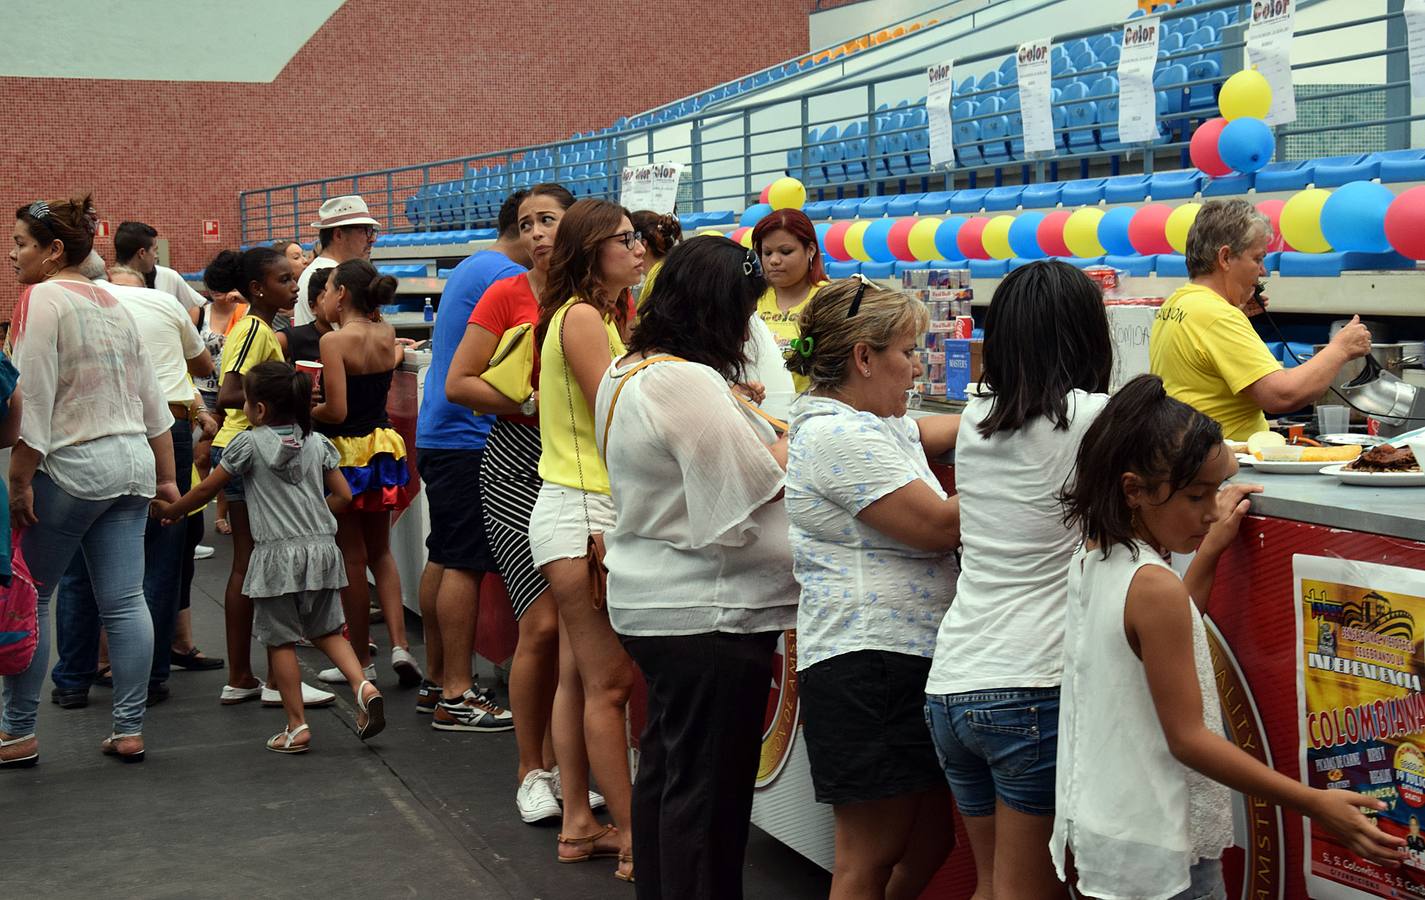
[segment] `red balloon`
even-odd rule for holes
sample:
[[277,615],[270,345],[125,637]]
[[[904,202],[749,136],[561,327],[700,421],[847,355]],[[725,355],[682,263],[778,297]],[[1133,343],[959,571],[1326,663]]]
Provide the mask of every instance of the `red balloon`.
[[990,221],[988,217],[971,217],[965,221],[958,231],[956,237],[957,246],[966,259],[987,260],[991,258],[987,250],[983,247],[982,236],[986,226]]
[[751,230],[749,227],[744,226],[742,227],[738,227],[728,234],[729,239],[735,242],[740,243],[744,234]]
[[1281,211],[1285,204],[1284,200],[1275,199],[1260,202],[1256,204],[1256,209],[1270,219],[1273,231],[1273,237],[1268,243],[1267,252],[1288,251],[1294,250],[1281,234],[1280,225],[1280,219]]
[[851,257],[845,246],[845,235],[853,223],[851,220],[841,220],[834,223],[827,232],[824,241],[826,251],[829,256],[838,261],[849,261]]
[[1190,141],[1190,158],[1194,166],[1213,177],[1221,177],[1229,174],[1233,171],[1221,158],[1218,152],[1218,142],[1221,133],[1228,123],[1225,118],[1215,118],[1206,121],[1195,130]]
[[917,259],[911,251],[908,241],[910,232],[918,220],[913,217],[906,217],[897,220],[890,230],[888,237],[888,245],[891,253],[897,260],[911,262]]
[[1129,223],[1129,241],[1138,253],[1144,255],[1177,253],[1166,237],[1165,229],[1167,220],[1173,208],[1163,204],[1149,204],[1136,211]]
[[771,185],[770,183],[763,188],[759,196],[759,203],[769,203],[769,198]]
[[1384,223],[1387,240],[1396,251],[1409,258],[1417,260],[1425,259],[1425,186],[1412,188],[1399,195],[1388,208]]
[[1073,253],[1064,241],[1064,232],[1065,224],[1073,212],[1069,210],[1057,210],[1046,214],[1043,220],[1038,226],[1036,232],[1036,238],[1040,247],[1049,257],[1074,257]]

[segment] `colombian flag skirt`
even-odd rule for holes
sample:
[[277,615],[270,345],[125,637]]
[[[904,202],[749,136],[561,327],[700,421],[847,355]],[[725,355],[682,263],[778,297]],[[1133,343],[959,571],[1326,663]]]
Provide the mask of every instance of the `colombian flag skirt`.
[[353,496],[352,511],[401,511],[408,506],[412,498],[409,488],[409,477],[404,440],[392,428],[379,428],[369,434],[357,437],[332,437],[331,441],[340,454],[340,469],[350,488]]

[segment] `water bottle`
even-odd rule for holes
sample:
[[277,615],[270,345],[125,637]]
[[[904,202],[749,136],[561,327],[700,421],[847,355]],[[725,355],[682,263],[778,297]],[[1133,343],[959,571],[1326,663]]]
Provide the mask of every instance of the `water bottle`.
[[423,313],[423,320],[428,323],[433,323],[435,319],[435,312],[431,297],[424,298]]

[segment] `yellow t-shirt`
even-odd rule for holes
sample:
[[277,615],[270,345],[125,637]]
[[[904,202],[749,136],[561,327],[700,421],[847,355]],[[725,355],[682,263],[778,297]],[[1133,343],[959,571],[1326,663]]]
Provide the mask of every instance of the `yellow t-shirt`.
[[[229,372],[245,374],[256,365],[268,361],[284,361],[284,356],[275,334],[269,325],[254,315],[248,315],[239,321],[228,334],[224,344],[218,376],[219,386]],[[225,409],[225,420],[219,432],[212,441],[212,446],[221,448],[226,446],[236,435],[248,429],[250,425],[241,407]]]
[[[560,336],[564,316],[578,298],[571,298],[552,317],[540,351],[539,412],[542,450],[539,463],[539,475],[545,481],[593,493],[610,494],[608,475],[595,443],[591,403],[568,368]],[[627,352],[615,321],[605,318],[605,327],[612,359],[619,359]]]
[[651,294],[654,283],[663,265],[664,260],[659,260],[651,265],[645,274],[642,284],[639,289],[637,304],[638,309],[641,311]]
[[1149,353],[1150,371],[1163,379],[1168,394],[1219,422],[1227,439],[1240,441],[1268,428],[1263,412],[1243,390],[1263,377],[1282,368],[1280,362],[1271,355],[1244,313],[1211,289],[1188,282],[1173,293],[1158,311],[1151,331]]
[[[800,315],[825,281],[810,288],[805,299],[785,312],[779,308],[774,288],[769,287],[759,299],[757,304],[756,313],[768,327],[781,350],[785,352],[791,340],[800,337],[799,321]],[[805,376],[793,373],[792,377],[795,391],[799,394],[806,391],[809,386],[809,379]]]

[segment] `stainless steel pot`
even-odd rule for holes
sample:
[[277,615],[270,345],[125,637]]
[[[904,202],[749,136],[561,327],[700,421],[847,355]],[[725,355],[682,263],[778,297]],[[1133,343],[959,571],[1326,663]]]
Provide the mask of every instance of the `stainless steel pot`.
[[[1405,345],[1378,343],[1372,345],[1371,357],[1378,368],[1400,380],[1406,360],[1403,355]],[[1362,358],[1347,362],[1333,379],[1331,387],[1342,391],[1347,384],[1361,377],[1366,368],[1366,361]],[[1329,387],[1316,402],[1316,405],[1340,403],[1340,398]],[[1363,422],[1366,418],[1360,413],[1353,410],[1351,414],[1353,422]],[[1313,355],[1320,352],[1326,345],[1314,345]],[[1356,404],[1365,408],[1364,404]]]
[[1405,382],[1397,375],[1382,369],[1372,354],[1364,359],[1363,371],[1357,377],[1339,389],[1349,402],[1393,429],[1404,428],[1415,413],[1416,400],[1420,393],[1418,388]]

